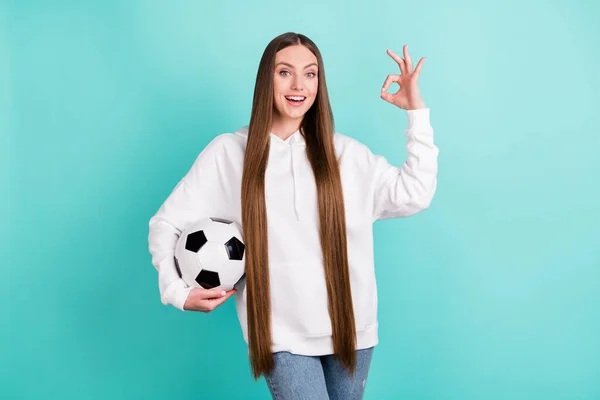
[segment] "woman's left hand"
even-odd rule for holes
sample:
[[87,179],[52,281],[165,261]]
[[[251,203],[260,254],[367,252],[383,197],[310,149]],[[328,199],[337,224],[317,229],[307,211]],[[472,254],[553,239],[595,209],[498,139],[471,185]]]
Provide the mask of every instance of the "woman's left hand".
[[[408,53],[408,46],[404,45],[403,49],[404,55],[404,59],[400,57],[390,50],[386,52],[399,64],[401,75],[389,75],[385,81],[381,93],[381,98],[392,104],[396,105],[400,108],[407,110],[422,108],[426,107],[419,90],[418,85],[418,79],[425,57],[421,58],[413,71],[412,61]],[[391,94],[387,92],[390,86],[394,82],[399,84],[400,88],[396,93]]]

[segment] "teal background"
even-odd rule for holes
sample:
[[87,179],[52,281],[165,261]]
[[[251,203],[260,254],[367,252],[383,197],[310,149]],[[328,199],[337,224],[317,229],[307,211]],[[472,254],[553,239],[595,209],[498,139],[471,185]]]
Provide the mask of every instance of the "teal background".
[[600,7],[591,1],[415,1],[323,2],[78,1],[9,1],[0,4],[0,163],[2,228],[0,399],[269,399],[264,379],[254,383],[232,300],[210,314],[184,313],[160,303],[155,271],[147,248],[148,221],[203,147],[218,133],[233,131],[248,122],[257,66],[266,44],[281,32],[296,31],[311,36],[323,53],[337,130],[360,140],[398,166],[404,161],[405,112],[381,100],[378,93],[387,75],[399,69],[384,50],[400,51],[407,42],[414,62],[426,56],[419,85],[431,115],[440,152],[439,188],[431,208],[411,218],[375,223],[376,265],[380,299],[380,336],[366,389],[365,399],[589,400],[600,398],[600,229],[598,73]]

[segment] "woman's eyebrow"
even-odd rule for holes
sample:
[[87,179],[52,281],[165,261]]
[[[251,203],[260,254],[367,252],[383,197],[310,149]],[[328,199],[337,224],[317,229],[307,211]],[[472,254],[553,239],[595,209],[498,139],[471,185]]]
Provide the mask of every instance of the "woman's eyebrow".
[[[276,65],[277,66],[282,64],[287,66],[293,69],[294,67],[294,66],[286,62],[281,62]],[[317,64],[316,63],[312,63],[308,65],[303,68],[305,69],[311,66],[317,66]]]

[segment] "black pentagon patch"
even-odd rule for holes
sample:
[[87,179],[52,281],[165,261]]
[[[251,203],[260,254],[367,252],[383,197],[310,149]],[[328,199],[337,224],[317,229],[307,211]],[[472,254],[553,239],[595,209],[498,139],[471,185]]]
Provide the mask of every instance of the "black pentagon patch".
[[200,249],[207,241],[207,239],[203,231],[198,231],[192,233],[187,236],[185,247],[188,250],[197,253]]
[[214,217],[210,217],[211,220],[215,222],[218,222],[226,224],[230,224],[233,222],[226,219]]
[[234,237],[224,244],[225,246],[230,260],[242,260],[245,248],[245,246],[240,240]]
[[195,279],[198,284],[205,289],[211,289],[220,285],[220,281],[218,273],[211,271],[206,270],[202,270]]
[[178,274],[180,278],[182,278],[182,274],[179,266],[177,258],[174,255],[174,260],[176,269]]

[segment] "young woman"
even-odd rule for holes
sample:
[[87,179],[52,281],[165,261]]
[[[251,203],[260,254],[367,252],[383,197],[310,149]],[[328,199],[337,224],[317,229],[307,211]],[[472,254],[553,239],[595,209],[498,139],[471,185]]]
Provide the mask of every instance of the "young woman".
[[[434,144],[428,109],[422,100],[417,83],[424,58],[414,68],[405,45],[403,58],[388,50],[388,54],[399,64],[401,74],[388,76],[381,91],[381,98],[406,111],[408,122],[406,131],[408,157],[401,167],[391,166],[383,156],[375,155],[361,142],[334,131],[334,122],[327,91],[323,61],[317,46],[303,34],[287,33],[274,38],[266,47],[258,68],[250,123],[234,132],[218,135],[202,150],[189,171],[178,183],[149,223],[149,246],[153,264],[158,271],[161,300],[182,310],[211,312],[235,293],[236,309],[248,350],[254,379],[264,376],[272,396],[278,399],[362,399],[374,346],[378,343],[377,298],[373,256],[372,225],[375,220],[410,216],[428,207],[436,190],[438,149]],[[246,250],[246,277],[230,292],[189,288],[177,274],[173,259],[175,243],[187,224],[203,216],[225,217],[242,225]],[[386,91],[394,81],[401,87],[394,95]]]

